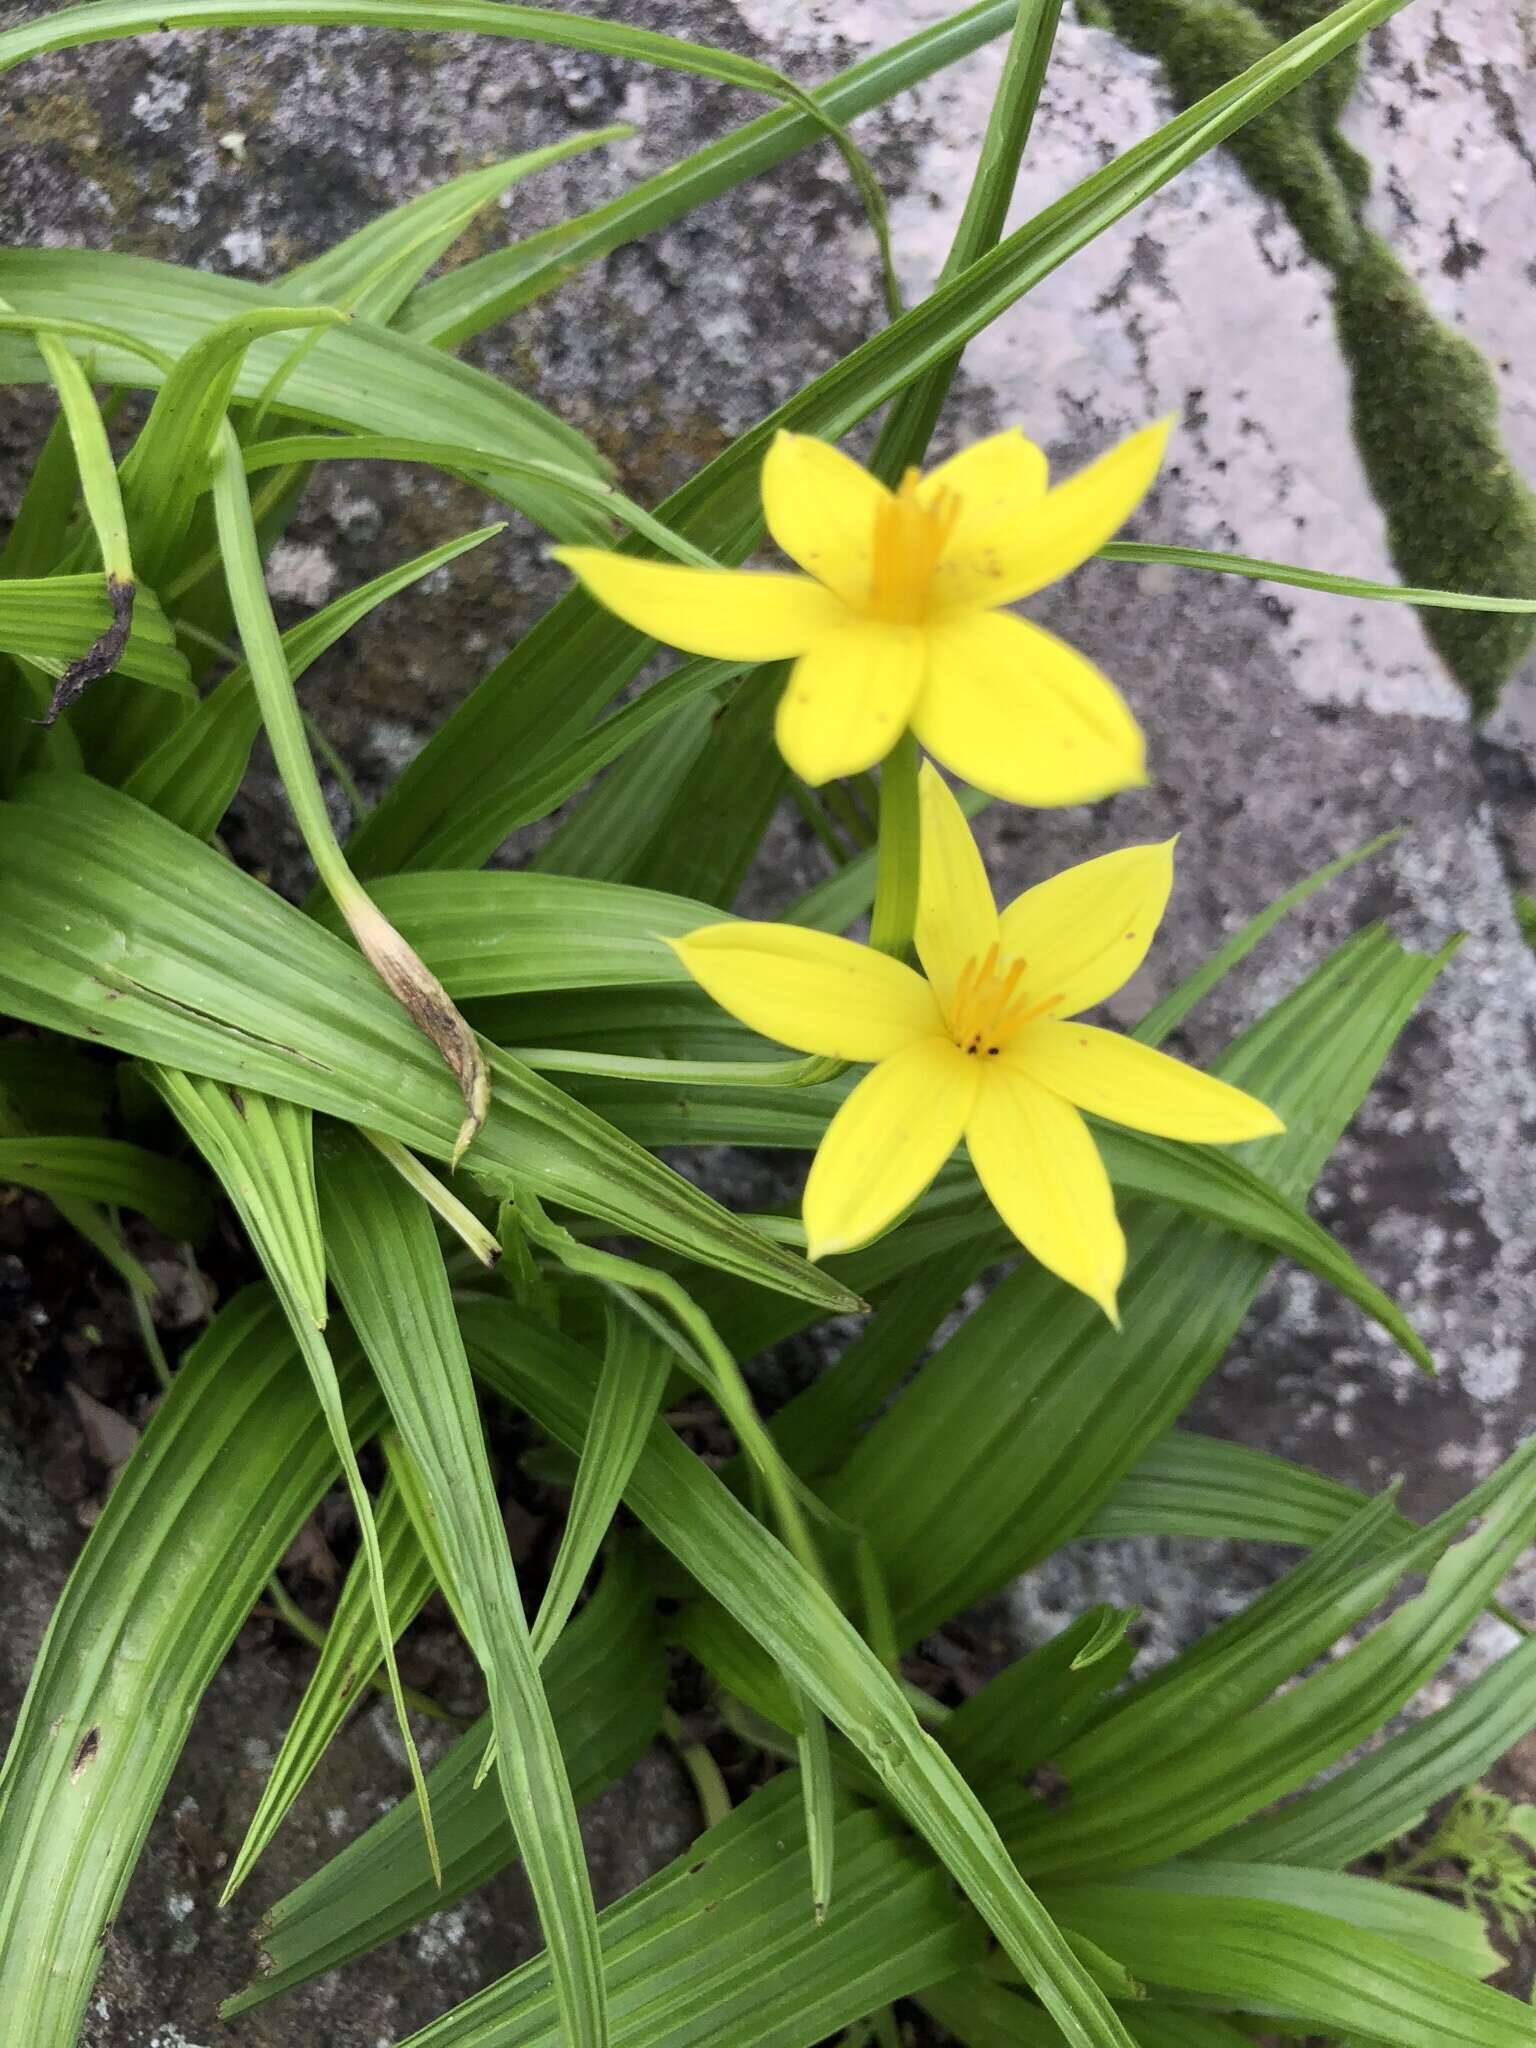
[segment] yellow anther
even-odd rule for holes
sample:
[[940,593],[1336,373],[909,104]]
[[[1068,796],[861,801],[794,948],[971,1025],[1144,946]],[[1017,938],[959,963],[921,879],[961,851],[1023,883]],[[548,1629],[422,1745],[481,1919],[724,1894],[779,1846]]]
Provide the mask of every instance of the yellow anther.
[[1014,1002],[1027,964],[1023,958],[1013,960],[999,972],[999,946],[995,941],[983,957],[968,959],[957,981],[950,1005],[949,1022],[954,1044],[972,1056],[996,1057],[1020,1027],[1060,1005],[1062,997],[1056,994],[1042,1000]]

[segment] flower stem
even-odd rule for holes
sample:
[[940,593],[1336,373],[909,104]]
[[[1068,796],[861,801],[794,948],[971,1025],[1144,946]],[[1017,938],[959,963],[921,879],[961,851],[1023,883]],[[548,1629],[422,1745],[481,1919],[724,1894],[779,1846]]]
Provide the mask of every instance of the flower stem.
[[916,916],[919,863],[918,752],[912,734],[904,733],[882,765],[879,789],[879,830],[876,884],[871,920],[870,945],[897,958],[903,955],[911,942]]

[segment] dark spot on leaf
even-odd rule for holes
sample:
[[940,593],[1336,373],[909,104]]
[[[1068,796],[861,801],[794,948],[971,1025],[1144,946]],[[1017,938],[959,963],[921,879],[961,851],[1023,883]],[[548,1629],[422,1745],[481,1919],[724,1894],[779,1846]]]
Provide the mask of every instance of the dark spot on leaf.
[[232,1087],[228,1091],[230,1101],[236,1112],[242,1119],[246,1119],[247,1113],[244,1097],[239,1090]]
[[91,1763],[99,1752],[101,1735],[99,1727],[93,1726],[87,1732],[78,1746],[71,1764],[71,1781],[77,1780],[84,1769]]
[[48,707],[39,724],[48,727],[81,696],[89,685],[107,675],[116,667],[129,637],[135,594],[135,585],[108,574],[107,592],[113,616],[107,628],[85,654],[69,665],[55,683]]
[[697,1875],[707,1867],[709,1859],[705,1858],[697,1862],[689,1868],[688,1875]]
[[1032,1793],[1050,1811],[1059,1811],[1070,1802],[1071,1787],[1067,1778],[1053,1763],[1046,1761],[1035,1767],[1029,1774],[1027,1782]]

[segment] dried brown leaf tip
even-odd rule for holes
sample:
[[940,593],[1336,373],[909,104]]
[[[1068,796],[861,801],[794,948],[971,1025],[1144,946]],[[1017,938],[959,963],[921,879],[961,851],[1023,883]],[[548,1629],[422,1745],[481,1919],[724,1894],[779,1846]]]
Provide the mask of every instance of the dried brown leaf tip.
[[112,615],[108,626],[86,653],[68,666],[56,681],[46,712],[37,723],[49,728],[62,713],[75,703],[89,686],[112,672],[122,655],[130,634],[136,587],[133,581],[120,579],[109,573],[105,582]]
[[491,1079],[478,1041],[436,975],[367,898],[345,907],[344,913],[361,949],[384,983],[420,1029],[438,1049],[458,1085],[466,1111],[455,1140],[451,1163],[456,1167],[483,1124],[490,1105]]

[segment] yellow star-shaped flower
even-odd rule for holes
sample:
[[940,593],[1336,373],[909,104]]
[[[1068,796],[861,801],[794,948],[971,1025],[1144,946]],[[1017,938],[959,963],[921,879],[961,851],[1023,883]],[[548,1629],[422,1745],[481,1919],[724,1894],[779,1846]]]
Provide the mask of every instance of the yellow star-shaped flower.
[[1108,1175],[1081,1111],[1163,1137],[1221,1144],[1274,1135],[1284,1127],[1261,1101],[1134,1040],[1077,1019],[1124,984],[1146,956],[1172,887],[1172,842],[1128,848],[1079,865],[1027,891],[999,914],[969,825],[941,777],[928,765],[921,776],[921,863],[916,945],[924,973],[848,939],[793,926],[740,922],[707,927],[674,944],[688,971],[717,1002],[751,1028],[800,1051],[873,1066],[836,1113],[815,1156],[803,1202],[811,1258],[857,1248],[881,1234],[922,1194],[963,1136],[977,1176],[1008,1227],[1040,1262],[1095,1300],[1113,1321],[1126,1252]]
[[1145,780],[1144,736],[1117,691],[1090,662],[1052,634],[1001,609],[1062,577],[1092,555],[1132,513],[1156,473],[1171,424],[1165,421],[1141,430],[1064,483],[1048,489],[1045,454],[1016,430],[981,441],[924,476],[911,469],[894,493],[845,454],[815,438],[780,432],[763,463],[762,492],[767,529],[806,575],[692,568],[584,546],[554,549],[601,603],[641,631],[689,652],[732,661],[795,660],[777,717],[778,744],[791,769],[812,785],[867,769],[882,759],[909,724],[928,752],[956,774],[995,796],[1025,805],[1054,806],[1092,800]]

